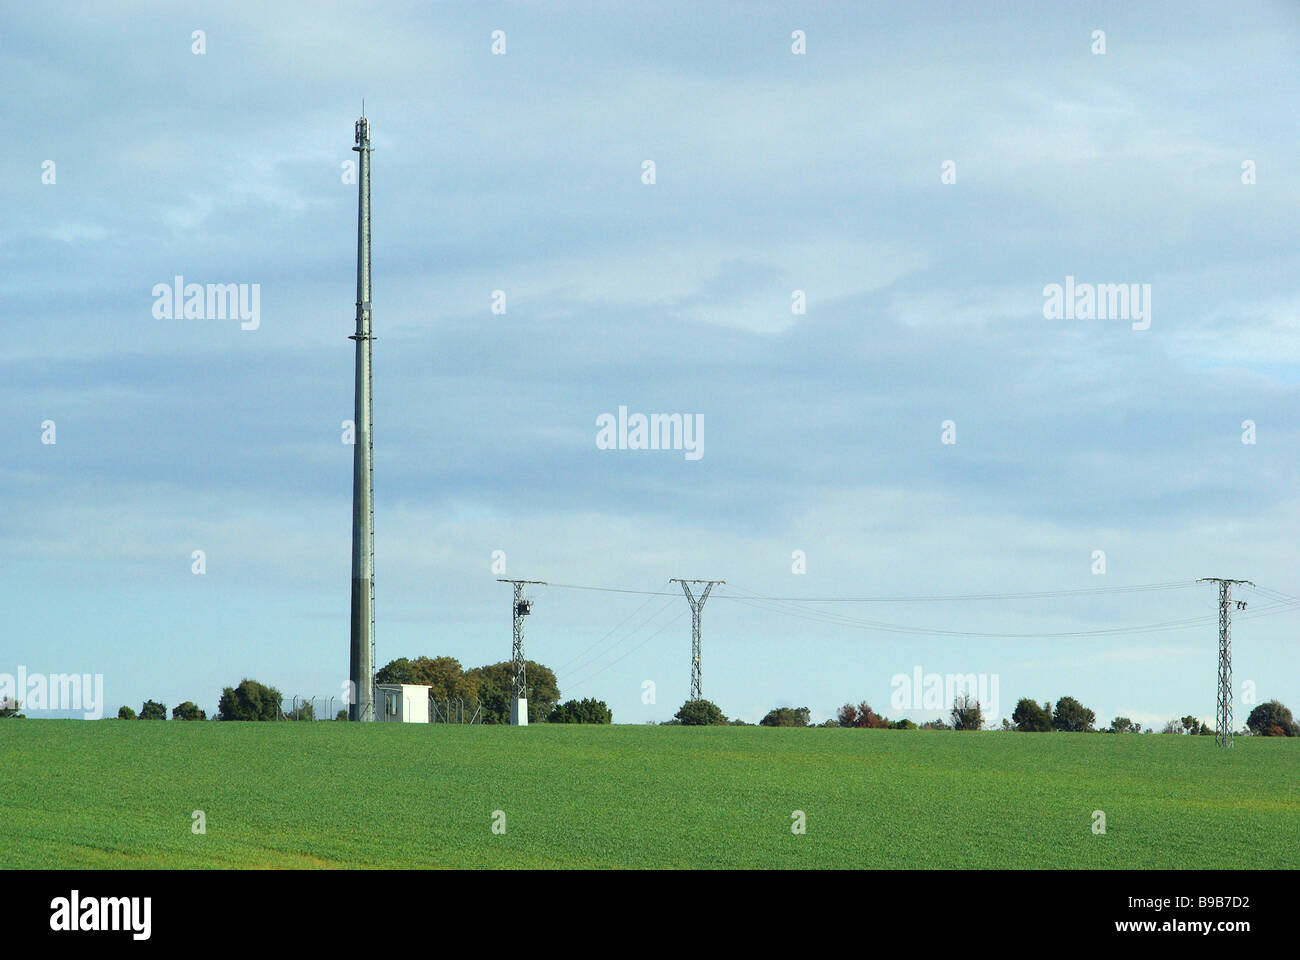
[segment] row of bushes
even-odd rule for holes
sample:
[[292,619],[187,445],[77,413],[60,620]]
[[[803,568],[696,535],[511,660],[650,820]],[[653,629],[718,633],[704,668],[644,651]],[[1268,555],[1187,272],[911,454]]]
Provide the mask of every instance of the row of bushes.
[[[276,688],[266,686],[250,679],[245,679],[236,687],[225,687],[219,700],[217,720],[248,720],[315,719],[310,703],[286,715],[281,710],[282,695]],[[129,706],[120,707],[117,718],[124,720],[167,720],[167,706],[157,700],[146,700],[138,713]],[[172,720],[191,721],[208,720],[207,713],[191,701],[186,701],[171,709]]]
[[[1095,712],[1072,697],[1061,697],[1054,706],[1050,701],[1040,704],[1027,697],[1018,702],[1010,720],[1003,719],[1001,729],[1023,732],[1097,732]],[[1255,706],[1248,717],[1244,733],[1266,736],[1300,736],[1300,725],[1295,722],[1289,709],[1275,699]],[[849,703],[839,708],[835,719],[823,722],[818,726],[887,729],[918,729],[917,723],[907,719],[891,720],[877,713],[864,701],[856,705]],[[977,699],[965,695],[956,697],[947,722],[936,720],[920,724],[919,729],[980,730],[984,728],[982,706]],[[719,707],[709,700],[687,700],[668,725],[747,725],[741,720],[728,720]],[[781,727],[812,727],[810,710],[806,707],[780,707],[769,711],[758,725]],[[1167,724],[1161,732],[1212,736],[1214,728],[1189,715]],[[1104,733],[1143,733],[1140,725],[1125,717],[1116,717]]]
[[[131,707],[124,705],[118,710],[117,718],[124,720],[167,720],[167,709],[165,705],[155,700],[146,700],[138,714]],[[186,701],[173,708],[171,714],[173,720],[190,721],[207,720],[207,713],[191,701]]]

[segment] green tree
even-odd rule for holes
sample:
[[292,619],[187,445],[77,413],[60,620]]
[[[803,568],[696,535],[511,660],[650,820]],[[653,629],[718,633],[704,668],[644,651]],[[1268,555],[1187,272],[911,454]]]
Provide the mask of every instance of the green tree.
[[345,708],[339,710],[336,712],[335,721],[348,721],[348,710]]
[[774,727],[805,727],[810,726],[810,709],[806,707],[795,708],[783,707],[771,710],[760,720],[759,725]]
[[415,668],[410,658],[403,657],[392,660],[377,670],[374,679],[375,683],[400,684],[414,684],[418,682],[415,678]]
[[952,729],[957,730],[980,730],[983,726],[982,708],[979,701],[967,694],[961,694],[956,697],[950,714]]
[[848,702],[837,711],[837,718],[841,726],[863,728],[887,728],[889,724],[888,720],[874,711],[865,700],[855,706]]
[[445,656],[433,657],[420,656],[414,659],[398,658],[385,665],[375,675],[376,683],[414,684],[430,686],[430,696],[439,701],[460,698],[468,702],[479,698],[478,684],[471,670],[468,674],[457,659]]
[[1108,732],[1115,733],[1141,733],[1141,726],[1126,717],[1115,717],[1111,723]]
[[589,698],[581,700],[570,700],[558,705],[552,710],[547,719],[548,723],[610,724],[612,720],[612,712],[605,702]]
[[1047,732],[1053,730],[1051,709],[1049,702],[1041,705],[1029,698],[1021,698],[1011,716],[1017,731],[1024,732]]
[[139,719],[144,720],[167,720],[167,709],[165,705],[157,701],[151,700],[145,701],[139,714]]
[[1092,732],[1095,721],[1095,713],[1091,710],[1086,708],[1077,700],[1068,696],[1059,699],[1052,716],[1052,725],[1057,731],[1070,732]]
[[185,701],[172,709],[172,719],[186,721],[201,721],[207,719],[206,712],[199,708],[191,701]]
[[1258,736],[1286,736],[1291,737],[1300,736],[1300,728],[1294,720],[1291,711],[1281,703],[1274,699],[1258,705],[1252,710],[1247,720],[1247,728]]
[[914,730],[918,729],[917,724],[909,719],[903,718],[888,723],[889,729],[900,730]]
[[137,715],[134,709],[126,705],[122,705],[119,710],[117,715],[118,719],[127,720],[133,720],[137,719]]
[[724,725],[728,723],[727,719],[717,705],[705,699],[687,700],[675,715],[675,719],[683,725]]
[[285,715],[285,719],[289,721],[315,721],[314,704],[309,700],[306,701],[299,701],[298,706],[292,709]]
[[[482,723],[508,724],[510,720],[510,700],[513,689],[514,668],[512,662],[505,661],[469,670],[466,675],[475,682],[483,711]],[[529,659],[525,664],[529,723],[543,723],[560,699],[558,683],[553,670]]]
[[227,721],[272,721],[280,718],[282,697],[278,689],[267,686],[245,677],[236,688],[225,687],[218,702],[218,720]]
[[940,719],[936,719],[920,724],[919,730],[950,730],[953,728]]

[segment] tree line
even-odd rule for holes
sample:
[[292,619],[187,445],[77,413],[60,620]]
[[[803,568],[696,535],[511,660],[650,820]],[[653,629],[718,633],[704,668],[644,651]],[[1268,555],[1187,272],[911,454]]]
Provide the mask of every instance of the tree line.
[[[514,667],[509,660],[465,670],[455,657],[421,657],[394,659],[375,673],[375,682],[427,686],[434,701],[477,701],[481,708],[480,721],[487,724],[509,724]],[[1021,697],[1009,719],[1002,719],[1000,730],[1024,732],[1154,733],[1126,717],[1115,717],[1104,731],[1096,730],[1096,713],[1071,696],[1063,696],[1054,703]],[[558,681],[553,669],[529,659],[525,664],[529,722],[612,724],[612,712],[605,702],[591,698],[561,702]],[[832,718],[814,726],[906,730],[985,730],[982,703],[966,694],[956,696],[947,720],[933,720],[918,724],[907,718],[892,720],[876,712],[866,701],[843,704]],[[315,721],[315,710],[310,702],[299,703],[286,713],[282,707],[283,697],[278,689],[245,677],[237,686],[223,688],[214,721]],[[1290,710],[1276,699],[1254,706],[1241,732],[1245,735],[1297,737],[1300,729]],[[718,705],[706,699],[687,700],[664,725],[750,725],[741,719],[728,719]],[[778,707],[769,711],[757,725],[772,727],[813,727],[809,707]],[[1214,735],[1214,727],[1189,714],[1165,724],[1161,734]],[[118,710],[118,719],[167,720],[167,706],[157,700],[146,700],[138,713],[125,704]],[[172,720],[192,721],[208,719],[206,712],[189,700],[171,709]],[[0,718],[22,718],[17,700],[0,701]],[[346,708],[337,712],[335,720],[347,720]]]
[[[1023,732],[1069,732],[1154,733],[1126,717],[1116,717],[1102,732],[1097,729],[1095,712],[1072,697],[1064,696],[1052,704],[1049,700],[1041,704],[1027,697],[1019,700],[1010,720],[1001,720],[1001,730]],[[960,694],[955,699],[947,721],[933,720],[918,725],[907,718],[891,720],[875,712],[867,702],[847,703],[838,709],[836,717],[814,726],[906,730],[985,730],[982,706],[976,697]],[[1290,710],[1276,699],[1253,707],[1242,735],[1277,736],[1300,736],[1300,726],[1293,718]],[[729,720],[714,702],[701,699],[686,701],[666,725],[749,725],[740,720]],[[759,726],[782,727],[813,727],[809,707],[779,707],[771,710],[759,722]],[[1160,733],[1169,734],[1214,735],[1214,728],[1190,715],[1169,721]]]
[[[430,697],[439,702],[460,699],[480,703],[480,722],[488,724],[509,724],[514,675],[513,663],[506,661],[465,670],[456,658],[419,656],[413,659],[397,658],[375,673],[375,683],[422,685],[430,687]],[[612,712],[605,702],[590,698],[561,702],[558,681],[552,669],[529,659],[525,662],[529,722],[611,724]],[[315,708],[310,701],[300,703],[285,711],[282,694],[277,688],[246,677],[238,685],[223,688],[214,721],[315,721]],[[167,706],[156,700],[146,700],[139,713],[124,704],[118,712],[118,719],[167,719]],[[173,720],[207,720],[207,713],[188,700],[171,711]],[[347,709],[337,711],[335,720],[347,720]]]

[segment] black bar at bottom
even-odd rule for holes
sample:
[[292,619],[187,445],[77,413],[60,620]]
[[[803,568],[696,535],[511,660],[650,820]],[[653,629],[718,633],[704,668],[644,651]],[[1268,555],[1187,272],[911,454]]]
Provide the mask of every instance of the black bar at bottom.
[[80,946],[119,943],[129,950],[149,943],[181,948],[253,936],[259,945],[340,947],[344,930],[369,929],[378,941],[390,933],[424,938],[445,924],[489,936],[529,917],[520,932],[536,925],[549,929],[552,944],[608,937],[610,919],[634,938],[669,936],[679,911],[693,905],[691,920],[732,939],[734,946],[781,928],[816,930],[819,943],[829,933],[846,933],[858,944],[901,940],[943,949],[959,945],[1038,946],[1133,942],[1181,949],[1194,940],[1229,948],[1287,942],[1296,934],[1295,874],[1281,871],[848,871],[796,872],[696,871],[523,872],[504,876],[489,872],[81,871],[5,871],[7,892],[0,899],[0,916],[6,944],[75,942]]

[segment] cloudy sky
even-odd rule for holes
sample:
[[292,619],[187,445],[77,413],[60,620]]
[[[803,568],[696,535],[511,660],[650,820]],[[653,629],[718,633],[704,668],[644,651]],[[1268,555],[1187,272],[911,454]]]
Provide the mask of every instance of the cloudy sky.
[[[728,714],[755,721],[775,705],[809,706],[819,720],[850,699],[922,721],[940,712],[891,707],[891,677],[911,672],[997,674],[1001,716],[1021,697],[1076,696],[1105,720],[1214,714],[1216,627],[1212,586],[1025,599],[870,603],[742,602],[738,597],[893,597],[1091,590],[1226,576],[1297,596],[1300,285],[1297,274],[1300,12],[1291,4],[1049,5],[724,3],[355,5],[225,4],[5,8],[0,22],[9,148],[1,159],[0,294],[8,335],[0,360],[0,600],[0,671],[103,673],[108,706],[191,699],[213,711],[221,688],[249,675],[294,694],[337,697],[348,670],[351,456],[340,427],[352,414],[356,189],[345,173],[363,96],[373,135],[377,658],[450,654],[469,667],[510,657],[510,604],[491,559],[504,550],[507,576],[670,594],[661,596],[541,587],[528,626],[528,655],[558,669],[563,694],[604,698],[620,723],[669,718],[689,692],[690,616],[670,577],[726,579],[704,609],[703,692]],[[1296,613],[1251,590],[1234,632],[1236,678],[1300,708]],[[618,410],[702,416],[704,453],[598,449],[596,418]],[[260,319],[158,319],[152,289],[180,274],[187,282],[258,284]],[[1150,284],[1149,330],[1122,318],[1046,319],[1044,287],[1077,284]]]

